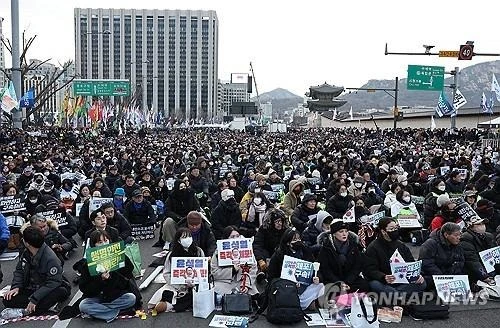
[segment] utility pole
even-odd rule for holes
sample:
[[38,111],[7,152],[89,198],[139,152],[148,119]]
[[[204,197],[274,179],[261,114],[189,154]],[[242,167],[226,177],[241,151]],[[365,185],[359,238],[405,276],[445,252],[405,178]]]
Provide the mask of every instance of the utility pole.
[[[21,98],[21,72],[20,61],[19,18],[19,0],[11,0],[12,38],[12,79],[17,98]],[[17,109],[15,107],[12,111],[12,115],[13,127],[17,129],[22,129],[22,120],[23,116],[21,108]]]
[[452,130],[456,128],[456,119],[457,109],[455,109],[454,105],[455,97],[458,87],[458,81],[459,67],[455,67],[455,69],[451,72],[450,73],[454,76],[454,80],[453,85],[449,86],[453,89],[452,105],[454,109],[454,113],[451,115],[450,120],[450,127]]
[[399,91],[398,84],[399,80],[397,76],[395,79],[395,85],[394,92],[395,90],[394,101],[394,122],[393,127],[394,131],[396,130],[397,126],[397,120],[399,115],[398,102],[398,89]]

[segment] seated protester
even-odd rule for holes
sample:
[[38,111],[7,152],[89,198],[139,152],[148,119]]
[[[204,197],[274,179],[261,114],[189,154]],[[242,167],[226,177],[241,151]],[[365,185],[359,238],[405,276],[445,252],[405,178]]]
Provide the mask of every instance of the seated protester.
[[155,182],[150,172],[148,169],[149,166],[147,166],[145,170],[144,168],[142,172],[140,175],[140,179],[137,180],[138,185],[142,188],[145,187],[149,188],[149,189],[153,188]]
[[390,192],[388,191],[391,190],[392,190],[392,185],[396,183],[398,183],[398,170],[394,168],[391,168],[388,175],[386,179],[382,181],[381,186],[382,191],[386,193]]
[[70,210],[73,206],[74,201],[76,200],[78,196],[73,190],[74,185],[72,180],[70,179],[64,179],[62,182],[61,192],[60,194],[60,198],[66,205],[67,203],[67,209],[69,209]]
[[193,191],[187,185],[189,181],[187,177],[182,180],[176,180],[174,183],[174,188],[171,194],[167,200],[166,207],[167,211],[166,214],[167,220],[172,220],[176,223],[178,222],[183,218],[185,218],[190,211],[198,211],[200,207],[199,203]]
[[25,212],[27,217],[28,217],[35,214],[37,206],[41,205],[45,205],[45,201],[47,198],[46,196],[42,197],[41,193],[37,190],[29,190],[26,194],[25,206],[26,208]]
[[[214,252],[210,264],[215,286],[215,292],[222,295],[231,294],[235,289],[239,292],[251,295],[255,295],[259,293],[255,284],[257,273],[257,264],[251,264],[241,263],[238,261],[234,261],[233,265],[225,266],[220,266],[218,260],[218,256],[217,252]],[[224,230],[221,239],[235,239],[244,238],[240,234],[236,226],[227,226]],[[254,261],[256,263],[255,258]]]
[[494,208],[495,204],[485,199],[482,199],[477,202],[477,206],[475,210],[479,217],[485,220],[487,233],[488,232],[496,234],[496,232],[500,223],[500,212]]
[[0,254],[4,253],[8,246],[11,234],[6,220],[2,213],[0,213]]
[[67,253],[73,249],[73,246],[71,242],[61,234],[58,228],[57,222],[53,220],[48,220],[40,214],[35,214],[30,218],[30,222],[26,224],[25,228],[20,230],[26,229],[26,227],[30,225],[39,228],[42,232],[44,239],[45,243],[51,248],[63,264],[65,259],[67,259]]
[[259,173],[255,175],[255,180],[257,183],[257,188],[259,188],[264,191],[273,191],[271,186],[268,182],[267,184],[267,179],[265,175]]
[[367,208],[372,208],[370,207],[375,206],[383,204],[384,200],[381,196],[377,194],[377,191],[375,183],[371,181],[370,181],[365,184],[364,192],[365,204]]
[[251,182],[254,182],[255,176],[255,172],[253,168],[254,167],[249,167],[246,171],[240,183],[241,187],[245,190],[248,190],[248,188]]
[[273,185],[275,184],[279,184],[283,183],[282,179],[274,169],[270,168],[267,173],[268,177],[268,180],[269,184]]
[[500,178],[497,178],[494,182],[493,188],[485,190],[483,189],[478,189],[476,190],[480,191],[480,195],[481,197],[490,201],[494,203],[496,209],[500,209]]
[[44,241],[44,236],[42,232],[39,228],[31,226],[26,228],[22,233],[25,247],[24,251],[20,255],[19,261],[13,274],[13,278],[10,291],[5,292],[3,302],[5,308],[21,308],[25,309],[29,315],[40,315],[45,314],[54,305],[67,299],[71,292],[71,288],[68,282],[63,278],[63,270],[61,262],[56,255]]
[[156,205],[156,200],[152,195],[151,191],[149,187],[141,187],[140,191],[141,191],[142,195],[143,193],[144,200],[148,201],[150,204],[155,205]]
[[[91,198],[88,198],[84,203],[81,208],[79,216],[79,224],[78,233],[81,238],[84,239],[85,237],[86,232],[90,230],[93,226],[90,219],[89,207]],[[100,192],[96,191],[92,193],[92,198],[95,197],[101,197]]]
[[233,190],[229,189],[226,189],[221,192],[222,199],[212,213],[211,218],[212,230],[216,239],[218,240],[222,239],[223,232],[226,227],[231,225],[233,226],[240,227],[242,220],[241,213],[237,202]]
[[302,233],[308,226],[309,222],[315,218],[317,214],[320,209],[317,206],[317,196],[313,194],[305,194],[301,202],[294,210],[291,217],[291,223],[298,231]]
[[[169,248],[174,240],[177,230],[181,228],[188,228],[191,233],[191,238],[192,236],[195,245],[201,248],[206,256],[212,256],[217,247],[216,244],[216,239],[212,231],[209,223],[202,216],[198,211],[192,211],[176,225],[174,221],[168,221],[174,223],[164,224],[163,237],[165,241],[165,245],[164,249],[169,249]],[[165,222],[167,223],[168,218]]]
[[445,223],[450,222],[458,224],[463,228],[464,224],[460,216],[459,217],[455,210],[457,204],[448,200],[441,206],[441,210],[437,213],[436,217],[432,220],[430,228],[431,232],[434,231],[439,230]]
[[[134,267],[132,263],[126,255],[125,257],[125,266],[115,271],[110,272],[106,271],[95,276],[91,276],[88,268],[87,262],[84,258],[81,267],[81,276],[78,283],[79,288],[83,295],[79,307],[81,314],[105,321],[109,323],[116,319],[121,310],[133,310],[136,303],[136,298],[130,286],[130,280],[134,280],[132,272]],[[99,230],[95,230],[90,234],[89,247],[96,247],[106,245],[110,243],[110,235],[105,231]]]
[[[269,280],[280,278],[285,255],[311,262],[315,261],[309,248],[301,241],[300,235],[295,228],[289,228],[285,230],[278,247],[270,259],[268,270],[268,276]],[[308,286],[304,285],[299,282],[297,283],[300,305],[303,310],[307,309],[310,305],[314,306],[314,301],[316,300],[324,294],[324,285],[320,282],[319,277],[312,277],[312,283]]]
[[321,246],[319,242],[319,237],[322,233],[330,231],[330,225],[333,221],[333,217],[327,212],[322,210],[319,210],[315,218],[311,219],[306,229],[302,233],[302,240],[306,246],[310,249],[315,256],[318,254]]
[[[348,230],[348,224],[344,223],[342,219],[335,219],[330,225],[328,230],[320,234],[318,240],[320,247],[319,254],[317,260],[321,265],[319,271],[320,277],[324,284],[332,283],[335,284],[340,284],[340,290],[347,293],[354,292],[358,290],[364,292],[369,291],[369,283],[360,275],[366,263],[362,250],[358,242],[358,238],[356,234]],[[327,296],[331,299],[330,295]]]
[[49,179],[45,180],[43,187],[39,190],[43,197],[44,196],[49,196],[54,198],[58,200],[60,199],[60,193],[54,186],[54,182],[51,180],[47,180]]
[[342,218],[347,211],[353,204],[353,196],[348,194],[346,184],[342,184],[338,187],[338,191],[327,201],[326,210],[328,212],[332,215],[332,217],[338,218]]
[[263,223],[257,232],[253,244],[253,250],[260,272],[266,272],[268,260],[270,259],[276,248],[279,244],[284,232],[287,228],[287,223],[288,221],[284,212],[278,209],[272,209],[271,211],[267,212],[263,219]]
[[465,184],[464,184],[462,175],[458,170],[454,170],[456,171],[452,171],[449,175],[449,177],[446,181],[447,191],[452,194],[461,194],[464,190]]
[[391,217],[396,217],[399,215],[414,215],[420,222],[420,215],[415,205],[412,201],[411,196],[409,192],[403,189],[399,191],[396,195],[396,201],[391,207]]
[[285,213],[288,218],[293,214],[293,212],[299,203],[299,196],[303,193],[304,189],[304,180],[300,179],[291,180],[289,184],[289,191],[284,197],[283,202],[280,207]]
[[261,193],[261,190],[256,181],[254,181],[249,184],[248,190],[243,197],[239,204],[239,206],[242,216],[243,220],[246,220],[248,213],[250,204],[256,193]]
[[361,196],[364,192],[365,181],[364,181],[363,177],[359,176],[358,176],[354,178],[353,184],[350,185],[348,189],[348,193],[354,197]]
[[[155,292],[155,293],[148,303],[148,307],[154,307],[157,312],[159,313],[167,311],[169,312],[176,311],[184,311],[192,306],[192,288],[194,284],[188,283],[181,285],[171,283],[171,261],[173,257],[205,257],[203,250],[197,246],[193,239],[191,230],[184,228],[179,228],[176,232],[171,244],[171,251],[167,254],[164,266],[163,273],[166,283],[165,285]],[[175,291],[176,297],[176,304],[172,306],[172,302]]]
[[140,188],[140,186],[136,183],[134,178],[133,175],[129,174],[125,176],[125,183],[121,186],[124,190],[125,192],[125,197],[128,199],[130,199],[132,195],[133,191],[141,189]]
[[159,177],[161,178],[156,179],[155,183],[151,191],[152,191],[152,195],[154,199],[159,200],[163,202],[165,202],[168,197],[169,193],[168,188],[166,185],[165,180],[163,177]]
[[157,217],[151,204],[149,201],[145,200],[143,195],[139,189],[132,191],[132,201],[127,202],[123,215],[127,219],[130,224],[147,224],[156,223]]
[[120,179],[120,175],[118,171],[118,167],[114,164],[109,166],[108,173],[105,178],[105,185],[107,185],[112,192],[114,192],[116,188],[115,185],[116,185],[116,181]]
[[90,189],[88,185],[86,184],[84,184],[80,186],[79,193],[73,203],[72,210],[72,214],[76,216],[79,216],[76,211],[76,205],[81,203],[84,204],[86,200],[90,199],[91,195]]
[[397,193],[403,189],[403,187],[401,184],[397,183],[392,183],[391,186],[390,190],[387,192],[384,201],[384,206],[390,211],[391,208],[393,204],[397,202],[396,195]]
[[129,223],[123,215],[116,211],[112,203],[104,203],[100,208],[100,209],[106,217],[107,225],[116,229],[121,239],[127,244],[131,243],[135,240],[132,236],[132,229]]
[[446,184],[442,179],[436,178],[430,184],[431,189],[429,193],[425,197],[423,208],[424,210],[424,228],[429,227],[432,220],[438,212],[440,207],[444,202],[444,201],[440,204],[437,203],[438,197],[441,195],[445,195],[440,199],[444,199],[445,196],[449,199],[448,193],[446,191]]
[[226,180],[220,180],[217,185],[217,191],[212,194],[211,197],[210,210],[213,211],[217,206],[222,198],[221,195],[221,193],[223,190],[228,188],[228,184],[227,184]]
[[476,284],[479,280],[491,285],[495,285],[495,276],[500,273],[500,265],[495,265],[495,271],[488,273],[483,264],[479,255],[479,252],[492,248],[497,246],[495,242],[495,238],[493,234],[486,232],[485,220],[479,217],[473,217],[467,224],[467,230],[461,235],[459,246],[463,249],[465,260],[465,273],[469,276],[470,284]]
[[102,231],[106,231],[109,236],[108,240],[112,243],[118,242],[122,240],[120,237],[118,230],[111,226],[107,222],[107,218],[103,210],[100,208],[90,213],[90,220],[93,226],[93,227],[86,232],[84,236],[84,242],[88,245],[88,243],[90,236],[94,231],[98,230]]
[[[69,212],[65,212],[62,218],[58,220],[57,227],[61,234],[70,241],[74,248],[78,247],[73,237],[77,232],[77,223],[75,219]],[[37,208],[37,213],[54,210],[60,209],[64,207],[62,203],[58,206],[54,204],[50,206],[39,205]]]
[[464,274],[464,264],[465,260],[463,248],[459,245],[461,237],[461,227],[457,224],[451,222],[447,222],[439,230],[433,231],[428,239],[421,246],[418,260],[422,260],[422,273],[429,287],[434,285],[432,275],[457,275]]
[[475,190],[468,190],[466,189],[463,194],[463,200],[469,204],[473,209],[476,209],[477,205],[477,203],[481,198],[477,193]]
[[421,275],[416,282],[408,284],[394,284],[395,278],[392,274],[390,264],[391,258],[395,252],[397,250],[405,262],[414,262],[415,260],[411,252],[407,246],[399,240],[399,228],[397,225],[396,220],[388,217],[384,217],[379,221],[377,229],[378,233],[377,238],[368,245],[366,252],[366,264],[363,271],[365,278],[369,281],[370,289],[375,292],[388,294],[421,292],[425,290],[426,284],[424,277]]
[[243,221],[241,227],[240,232],[248,238],[255,236],[258,229],[262,224],[265,214],[274,207],[271,203],[267,198],[263,192],[255,193],[248,204],[248,209],[246,212],[246,217],[242,217]]
[[114,192],[113,203],[114,207],[118,213],[123,214],[125,209],[125,200],[126,202],[125,198],[124,200],[125,192],[123,188],[116,188]]

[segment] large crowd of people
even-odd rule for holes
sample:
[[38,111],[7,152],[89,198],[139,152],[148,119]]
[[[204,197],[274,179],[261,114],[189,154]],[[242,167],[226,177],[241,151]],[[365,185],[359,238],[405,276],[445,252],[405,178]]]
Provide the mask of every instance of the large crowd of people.
[[[390,130],[350,129],[308,129],[258,135],[227,130],[195,129],[143,130],[121,134],[113,130],[71,130],[47,127],[28,130],[3,130],[0,134],[0,197],[22,199],[25,206],[20,211],[6,211],[0,218],[0,252],[20,249],[21,255],[3,302],[6,308],[23,308],[25,315],[43,314],[71,294],[71,284],[63,272],[78,272],[78,287],[84,294],[73,308],[73,313],[112,322],[120,313],[148,306],[159,313],[184,311],[192,306],[192,284],[171,284],[170,279],[172,257],[208,257],[217,294],[228,294],[234,290],[251,295],[257,304],[264,288],[257,288],[280,276],[285,255],[322,265],[310,285],[298,285],[300,307],[314,310],[325,291],[325,284],[338,284],[343,291],[408,294],[434,290],[432,275],[469,275],[471,289],[478,290],[478,282],[494,285],[496,272],[486,272],[478,253],[500,244],[500,171],[498,150],[481,146],[481,131],[474,129],[449,130],[407,129]],[[71,268],[64,267],[69,257],[81,257],[83,247],[93,247],[121,241],[128,245],[135,241],[132,226],[156,226],[158,238],[154,246],[167,250],[163,273],[166,282],[145,305],[134,281],[133,266],[129,259],[120,270],[90,276],[86,258],[82,258]],[[217,240],[253,238],[254,265],[236,263],[230,266],[219,266]],[[396,252],[407,262],[422,260],[421,275],[409,284],[396,283],[390,267],[391,256]],[[467,202],[477,215],[466,221],[455,209],[460,202]],[[400,216],[416,219],[420,227],[404,228],[397,223]],[[64,209],[63,219],[49,220],[43,213]],[[95,197],[111,199],[96,209],[90,205]],[[414,256],[407,245],[411,243],[421,245],[418,256]],[[369,219],[372,215],[383,212],[376,225]],[[353,220],[344,219],[350,211]]]

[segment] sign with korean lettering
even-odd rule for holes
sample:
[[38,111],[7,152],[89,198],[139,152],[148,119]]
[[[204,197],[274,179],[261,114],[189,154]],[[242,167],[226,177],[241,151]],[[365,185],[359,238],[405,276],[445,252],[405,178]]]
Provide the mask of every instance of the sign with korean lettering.
[[25,202],[26,198],[25,195],[21,195],[17,194],[17,195],[10,196],[0,197],[0,212],[3,214],[18,211],[24,210],[26,209]]
[[58,226],[58,227],[62,227],[68,225],[66,212],[65,208],[59,208],[55,210],[46,211],[39,213],[47,220],[51,220],[56,222]]
[[95,210],[100,208],[103,204],[107,203],[111,203],[113,202],[113,198],[106,198],[96,197],[92,197],[89,201],[89,216],[90,218],[90,214]]
[[219,266],[226,266],[244,264],[254,264],[253,248],[252,246],[253,242],[253,238],[239,238],[237,239],[232,239],[218,240],[217,242],[218,262]]
[[177,284],[185,284],[189,283],[191,284],[208,283],[208,257],[173,257],[171,260],[171,280],[170,284],[174,285]]
[[75,96],[130,96],[130,80],[112,80],[110,79],[106,80],[74,79],[73,82],[73,91]]
[[416,215],[398,215],[397,218],[398,224],[400,228],[421,228],[422,226],[418,219]]
[[305,261],[300,259],[285,255],[282,266],[281,275],[280,277],[300,284],[306,286],[311,285],[314,273],[314,267],[312,262]]
[[415,261],[417,262],[397,263],[390,263],[392,275],[397,279],[393,283],[398,283],[407,284],[416,282],[420,276],[422,261]]
[[141,240],[154,239],[155,235],[154,236],[155,224],[153,223],[145,225],[137,224],[132,224],[131,226],[132,230],[131,235],[136,239]]
[[467,275],[432,275],[438,296],[442,301],[447,302],[458,302],[466,300],[469,298],[470,290],[469,279]]
[[366,217],[366,222],[363,222],[363,219],[362,221],[363,223],[368,223],[372,225],[373,227],[377,227],[378,225],[379,220],[383,218],[385,216],[385,212],[380,212],[367,216]]
[[455,208],[455,212],[457,213],[457,216],[467,223],[468,222],[474,217],[477,217],[478,215],[472,208],[469,204],[462,199],[459,199],[456,201],[457,205]]
[[439,91],[443,90],[444,84],[444,76],[445,68],[440,66],[430,66],[412,65],[408,65],[407,88],[409,90]]
[[479,252],[479,255],[482,261],[487,273],[491,273],[491,272],[495,271],[495,266],[496,264],[500,264],[500,246],[496,247],[495,247]]
[[124,251],[125,249],[123,240],[119,242],[115,243],[86,249],[85,253],[89,270],[91,276],[95,276],[101,274],[105,272],[110,272],[115,271],[121,268],[125,267],[125,255]]

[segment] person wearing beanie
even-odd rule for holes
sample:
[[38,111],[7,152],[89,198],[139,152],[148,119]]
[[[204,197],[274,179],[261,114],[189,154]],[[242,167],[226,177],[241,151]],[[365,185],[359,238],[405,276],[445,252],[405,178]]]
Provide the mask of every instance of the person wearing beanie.
[[[446,184],[441,178],[436,178],[430,183],[431,189],[429,193],[425,197],[423,208],[424,210],[424,228],[429,227],[432,220],[438,212],[440,208],[439,205],[442,205],[447,200],[443,197],[449,197],[446,191]],[[437,203],[438,197],[441,195],[443,195],[440,201],[440,204]]]
[[124,205],[126,201],[125,194],[125,192],[123,188],[119,187],[120,188],[116,188],[114,193],[113,202],[114,207],[117,212],[123,214],[124,210]]
[[317,206],[317,196],[309,193],[304,195],[302,202],[294,210],[291,217],[291,222],[294,227],[301,233],[307,228],[310,221],[316,218],[316,214],[318,213],[319,209]]
[[495,265],[495,271],[488,273],[483,264],[478,253],[497,246],[494,235],[487,231],[486,220],[480,217],[473,217],[467,224],[467,228],[460,238],[460,246],[463,249],[465,258],[465,271],[469,278],[471,284],[476,284],[478,280],[484,282],[490,285],[495,285],[495,276],[500,273],[500,264]]
[[[321,264],[319,272],[320,278],[325,284],[331,283],[338,285],[339,292],[348,293],[354,292],[357,290],[364,292],[370,291],[368,283],[360,274],[366,264],[366,259],[363,254],[358,238],[354,233],[349,231],[349,225],[341,219],[334,219],[331,223],[328,230],[322,233],[318,237],[318,242],[320,246],[318,260]],[[327,296],[331,299],[331,295]]]
[[239,228],[242,222],[241,212],[239,209],[238,203],[236,201],[234,191],[230,189],[226,189],[221,192],[221,200],[212,213],[211,218],[212,230],[217,240],[222,239],[224,228],[228,226],[235,226]]
[[318,237],[321,233],[330,231],[330,225],[333,220],[332,216],[327,212],[323,210],[319,210],[315,216],[310,219],[305,230],[301,234],[303,242],[309,247],[315,256],[318,254],[320,247],[318,240]]
[[369,281],[370,289],[375,292],[390,294],[405,293],[406,297],[411,297],[414,292],[421,292],[425,290],[426,286],[426,280],[420,275],[416,281],[408,284],[394,284],[396,278],[392,275],[391,266],[390,268],[391,259],[397,250],[402,258],[406,262],[414,262],[415,260],[411,252],[407,246],[399,240],[399,228],[395,219],[389,217],[385,217],[379,220],[377,229],[378,233],[377,238],[368,245],[366,252],[366,264],[363,271],[364,277]]

